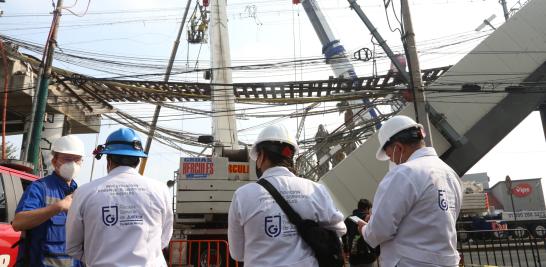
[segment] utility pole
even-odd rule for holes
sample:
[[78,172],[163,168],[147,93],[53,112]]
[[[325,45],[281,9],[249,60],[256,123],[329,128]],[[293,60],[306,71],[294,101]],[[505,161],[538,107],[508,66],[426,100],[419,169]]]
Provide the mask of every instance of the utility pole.
[[34,167],[34,173],[37,174],[39,166],[38,166],[40,155],[40,143],[44,119],[45,110],[47,104],[49,80],[51,72],[53,57],[56,44],[57,31],[61,15],[63,0],[58,0],[55,10],[53,12],[53,19],[44,53],[45,55],[45,64],[43,58],[40,72],[41,76],[36,98],[35,100],[36,104],[36,109],[34,115],[34,119],[32,122],[31,141],[28,145],[29,148],[27,158],[29,162],[33,163]]
[[[187,4],[185,10],[178,33],[172,49],[169,61],[164,78],[164,82],[169,82],[170,76],[179,45],[181,36],[190,6],[192,1],[191,0],[187,0]],[[145,153],[148,154],[150,150],[152,141],[154,136],[161,108],[161,105],[156,105],[153,118],[148,136],[144,150]],[[143,176],[147,162],[147,158],[142,158],[142,160],[139,169],[139,173]]]
[[506,0],[501,0],[499,1],[503,8],[503,11],[506,22],[509,18],[509,9],[508,11]]
[[378,43],[385,52],[391,61],[393,65],[397,68],[402,78],[406,83],[410,84],[410,78],[406,70],[400,63],[396,58],[395,54],[393,52],[387,44],[373,24],[365,14],[361,7],[357,4],[356,0],[348,0],[350,7],[354,10],[373,36],[378,42]]
[[403,39],[405,39],[406,54],[410,72],[410,78],[411,82],[410,85],[413,91],[414,97],[415,112],[417,122],[422,124],[426,133],[425,142],[427,146],[432,147],[433,145],[431,135],[431,129],[426,106],[427,103],[423,84],[421,74],[415,41],[415,35],[413,29],[408,0],[401,0],[402,16],[404,31]]
[[512,182],[511,178],[507,175],[505,179],[505,184],[507,191],[507,192],[510,196],[512,208],[513,213],[514,217],[514,221],[517,222],[517,216],[514,203],[513,197],[512,186]]
[[236,150],[239,149],[236,120],[235,115],[235,98],[232,86],[231,58],[230,51],[228,29],[228,21],[226,11],[227,0],[213,0],[211,3],[211,12],[209,25],[211,56],[212,80],[211,78],[212,88],[212,110],[214,115],[212,119],[212,131],[214,138],[215,146],[213,151],[213,155],[220,156],[223,148]]

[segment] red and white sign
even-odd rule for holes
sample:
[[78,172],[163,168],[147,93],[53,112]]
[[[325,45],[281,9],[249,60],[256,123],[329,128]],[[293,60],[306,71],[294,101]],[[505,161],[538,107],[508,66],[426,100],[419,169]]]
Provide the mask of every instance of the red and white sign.
[[195,158],[183,158],[181,163],[181,167],[182,175],[188,179],[201,179],[206,178],[214,174],[214,162],[209,158],[203,157],[201,158],[197,157]]
[[231,174],[232,173],[236,173],[245,174],[249,173],[249,168],[248,164],[229,164],[228,168],[228,172]]
[[248,163],[245,163],[240,162],[236,163],[230,163],[228,166],[228,176],[230,180],[248,180],[249,178],[250,167]]
[[525,197],[531,194],[532,192],[532,186],[526,183],[521,183],[512,188],[512,194],[517,197]]

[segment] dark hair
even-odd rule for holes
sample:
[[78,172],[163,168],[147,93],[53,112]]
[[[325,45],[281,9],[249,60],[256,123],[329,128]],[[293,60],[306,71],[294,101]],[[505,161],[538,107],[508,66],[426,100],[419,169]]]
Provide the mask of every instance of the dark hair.
[[372,207],[372,203],[367,199],[360,199],[357,206],[358,209],[361,210],[371,209]]
[[383,147],[383,150],[388,146],[394,142],[399,142],[406,145],[415,145],[422,142],[424,139],[424,135],[421,127],[415,126],[417,127],[412,127],[401,131],[392,136],[385,144]]
[[[288,168],[288,170],[294,174],[296,174],[294,163],[293,159],[295,150],[293,146],[289,144],[276,141],[265,141],[256,145],[258,152],[262,152],[266,155],[268,160],[271,162],[272,166],[279,166]],[[289,149],[289,151],[286,150]],[[287,155],[290,154],[290,156]]]
[[126,166],[133,167],[133,168],[137,167],[140,162],[140,158],[135,156],[115,155],[107,154],[107,159],[111,160],[115,165],[120,166]]

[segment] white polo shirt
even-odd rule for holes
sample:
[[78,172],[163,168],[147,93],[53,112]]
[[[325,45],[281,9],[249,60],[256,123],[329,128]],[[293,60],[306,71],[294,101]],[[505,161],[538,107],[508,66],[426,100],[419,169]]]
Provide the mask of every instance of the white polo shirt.
[[[287,217],[266,189],[256,183],[251,183],[239,188],[234,194],[229,213],[228,235],[231,257],[239,261],[244,261],[245,266],[260,267],[282,267],[286,266],[313,267],[319,266],[313,252],[298,234],[295,225],[291,224]],[[343,214],[337,210],[328,192],[324,186],[304,178],[297,177],[284,167],[274,167],[266,170],[260,179],[266,179],[276,188],[303,219],[311,219],[316,221],[321,225],[336,232],[341,237],[346,231]]]
[[87,266],[119,267],[136,266],[167,266],[162,253],[162,248],[167,247],[172,236],[173,224],[173,217],[170,194],[166,185],[155,180],[141,176],[134,168],[121,166],[114,169],[105,177],[83,185],[75,191],[66,224],[66,250],[69,255],[85,262]]
[[457,238],[455,225],[462,203],[462,192],[459,177],[450,167],[439,158],[433,148],[425,147],[414,152],[406,162],[389,171],[380,183],[374,198],[371,218],[368,225],[364,229],[363,235],[368,244],[374,247],[380,244],[381,250],[380,256],[382,267],[390,267],[397,266],[401,267],[458,266],[459,256],[457,249]]

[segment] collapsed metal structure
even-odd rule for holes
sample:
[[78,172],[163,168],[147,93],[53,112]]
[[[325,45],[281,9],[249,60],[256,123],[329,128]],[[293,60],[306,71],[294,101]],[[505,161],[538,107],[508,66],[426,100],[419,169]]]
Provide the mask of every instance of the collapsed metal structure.
[[[100,117],[104,116],[117,122],[135,128],[144,133],[148,132],[151,123],[113,108],[112,103],[131,102],[153,104],[190,113],[213,117],[213,112],[174,105],[180,102],[210,101],[212,89],[216,84],[208,83],[174,82],[107,79],[100,79],[57,68],[53,68],[47,112],[51,114],[66,114],[71,126],[69,132],[76,133],[97,133],[100,126]],[[364,121],[360,121],[349,130],[346,125],[342,125],[319,144],[314,139],[300,140],[305,151],[298,160],[299,171],[310,179],[318,179],[316,151],[328,147],[342,146],[351,142],[361,142],[372,132],[375,125],[395,113],[404,101],[399,85],[404,84],[395,72],[388,72],[387,74],[353,79],[335,78],[324,80],[282,82],[217,84],[232,91],[237,103],[285,105],[357,100],[365,98],[372,100],[368,103],[348,106],[340,110],[347,110],[353,108],[367,109],[383,105],[394,107],[394,111]],[[18,52],[16,44],[12,44],[8,54],[12,76],[10,91],[11,99],[8,106],[10,122],[8,134],[22,134],[30,122],[29,114],[35,87],[35,80],[40,62],[36,57]],[[215,145],[198,143],[198,134],[179,131],[159,126],[153,139],[190,155],[199,154],[182,146],[186,145],[205,148],[211,148]],[[429,84],[446,72],[451,66],[423,70],[423,79]],[[313,111],[309,108],[308,112],[274,115],[269,116],[303,117],[313,115]]]

